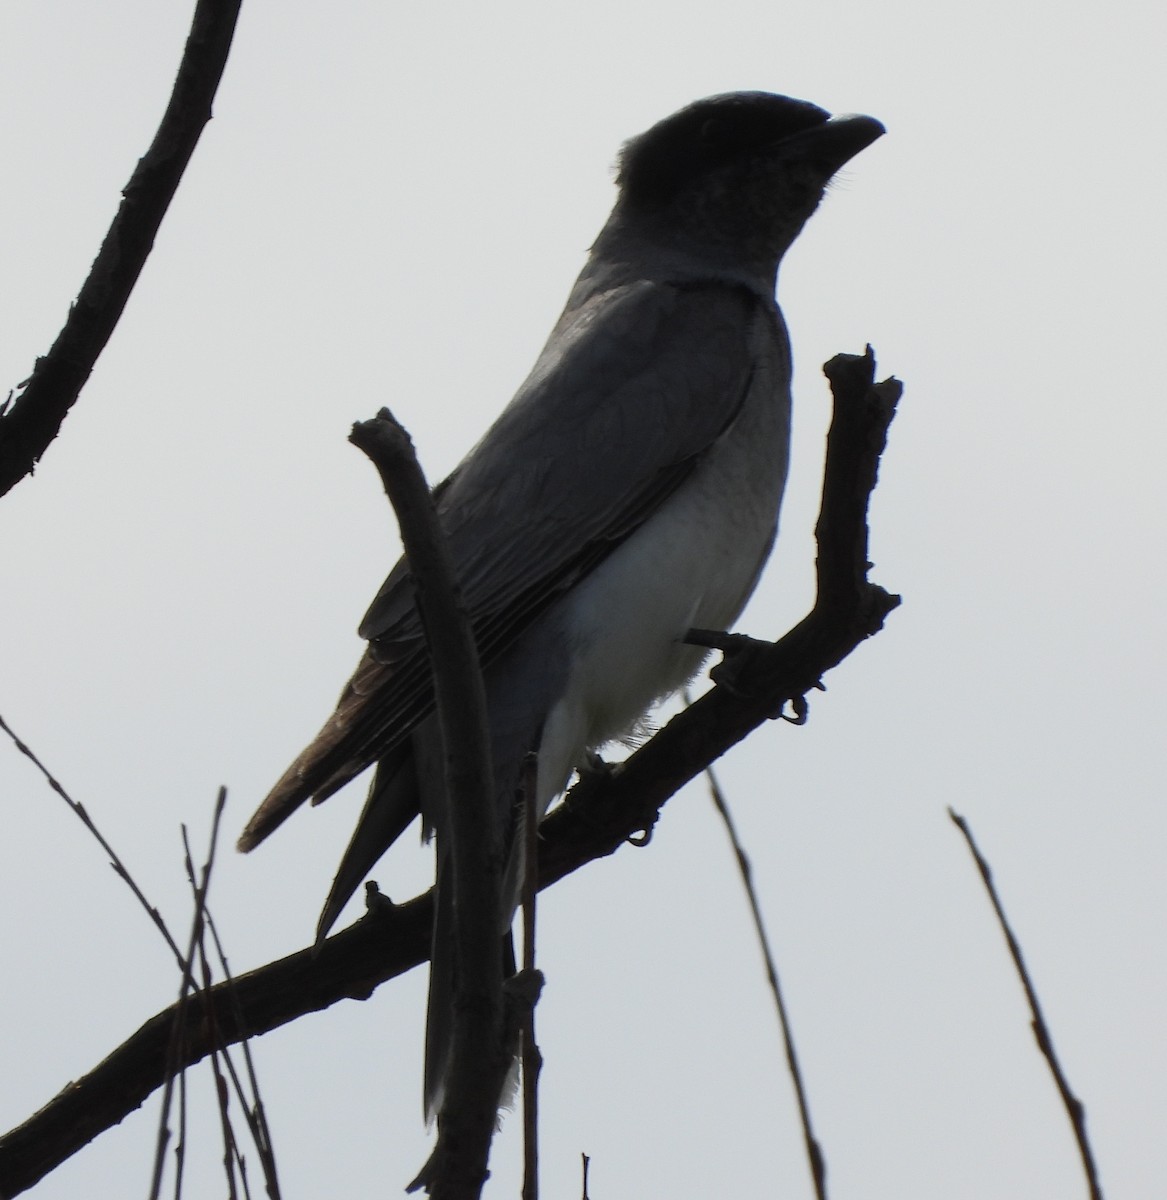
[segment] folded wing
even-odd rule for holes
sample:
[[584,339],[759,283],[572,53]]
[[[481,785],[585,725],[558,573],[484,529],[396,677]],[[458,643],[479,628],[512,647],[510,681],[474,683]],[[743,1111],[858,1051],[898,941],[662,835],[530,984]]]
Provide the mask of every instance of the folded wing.
[[[743,287],[713,283],[674,285],[640,281],[597,294],[564,314],[530,376],[505,411],[451,477],[434,494],[485,669],[519,637],[535,619],[617,547],[667,500],[738,414],[751,379],[750,331],[756,321],[778,319],[755,294]],[[283,776],[252,818],[238,843],[244,851],[253,848],[306,800],[322,801],[376,761],[406,750],[406,737],[434,708],[428,657],[405,560],[392,570],[359,629],[370,645],[327,724]],[[401,833],[395,817],[385,846]]]

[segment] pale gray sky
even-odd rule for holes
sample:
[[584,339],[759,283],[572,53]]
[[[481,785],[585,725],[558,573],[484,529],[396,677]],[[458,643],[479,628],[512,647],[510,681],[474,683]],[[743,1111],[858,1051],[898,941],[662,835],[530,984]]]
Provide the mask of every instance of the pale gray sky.
[[[126,315],[43,467],[0,503],[0,711],[88,807],[177,929],[187,922],[179,823],[203,846],[216,787],[229,786],[231,837],[333,703],[360,650],[354,627],[398,549],[376,474],[345,441],[350,424],[388,403],[411,429],[433,479],[456,463],[525,376],[614,197],[610,169],[620,142],[686,102],[719,91],[758,87],[881,118],[889,134],[848,166],[785,264],[779,290],[796,354],[796,456],[778,549],[742,629],[780,634],[808,605],[827,393],[818,364],[868,343],[907,386],[873,509],[874,579],[905,596],[885,631],[830,676],[805,729],[775,724],[732,753],[720,770],[755,863],[836,1198],[1046,1200],[1083,1194],[1075,1152],[984,895],[945,806],[973,822],[1024,945],[1072,1083],[1085,1102],[1108,1200],[1155,1196],[1167,1177],[1167,1080],[1163,759],[1163,408],[1155,360],[1166,310],[1163,19],[1157,4],[762,3],[393,4],[248,0],[215,112]],[[579,1152],[591,1154],[594,1196],[810,1196],[781,1047],[731,858],[700,788],[672,802],[648,851],[625,850],[554,889],[542,907],[545,1194],[579,1195]],[[164,106],[190,18],[187,3],[8,0],[1,17],[0,386],[16,385],[51,343]],[[87,835],[17,753],[0,743],[0,893],[6,986],[0,990],[0,1127],[22,1120],[173,998],[177,981],[165,950]],[[424,971],[341,1006],[255,1044],[287,1196],[395,1194],[428,1152],[419,1112]],[[356,788],[293,821],[252,857],[221,857],[211,903],[239,972],[305,944],[361,798]],[[145,1192],[157,1107],[155,1100],[39,1186],[37,1198]],[[406,838],[376,874],[394,898],[425,886],[429,859]],[[201,1118],[191,1195],[218,1195],[214,1121]],[[491,1195],[514,1195],[519,1121],[498,1137]]]

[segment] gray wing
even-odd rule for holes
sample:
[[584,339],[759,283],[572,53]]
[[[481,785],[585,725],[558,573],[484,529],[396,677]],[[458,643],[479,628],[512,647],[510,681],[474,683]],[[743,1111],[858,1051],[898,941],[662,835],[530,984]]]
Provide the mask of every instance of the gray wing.
[[[737,415],[748,389],[753,367],[749,340],[756,321],[777,319],[757,296],[744,288],[714,283],[675,285],[641,281],[596,295],[562,317],[530,375],[512,402],[435,496],[484,667],[494,660],[550,605],[604,559],[668,498]],[[385,582],[359,629],[371,644],[330,721],[287,772],[250,822],[239,844],[253,847],[307,798],[323,799],[396,747],[433,708],[429,666],[407,566],[400,561]]]

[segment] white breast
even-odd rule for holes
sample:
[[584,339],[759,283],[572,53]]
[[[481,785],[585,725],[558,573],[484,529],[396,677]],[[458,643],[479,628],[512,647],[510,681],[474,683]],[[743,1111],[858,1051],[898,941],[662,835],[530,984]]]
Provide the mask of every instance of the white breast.
[[566,692],[547,718],[539,753],[540,815],[563,786],[585,752],[628,733],[654,702],[677,690],[696,673],[707,653],[679,642],[689,627],[729,628],[738,617],[753,588],[773,541],[789,458],[789,379],[771,330],[759,330],[758,367],[739,417],[711,449],[690,478],[647,522],[565,598],[562,616],[572,665]]

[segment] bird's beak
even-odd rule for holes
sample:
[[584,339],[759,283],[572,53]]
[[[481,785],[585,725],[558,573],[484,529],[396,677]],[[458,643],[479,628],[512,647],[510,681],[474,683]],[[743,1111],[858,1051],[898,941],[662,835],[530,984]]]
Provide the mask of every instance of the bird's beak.
[[885,127],[877,119],[863,115],[848,114],[832,117],[820,124],[792,135],[780,143],[785,158],[804,160],[821,169],[829,176],[885,133]]

